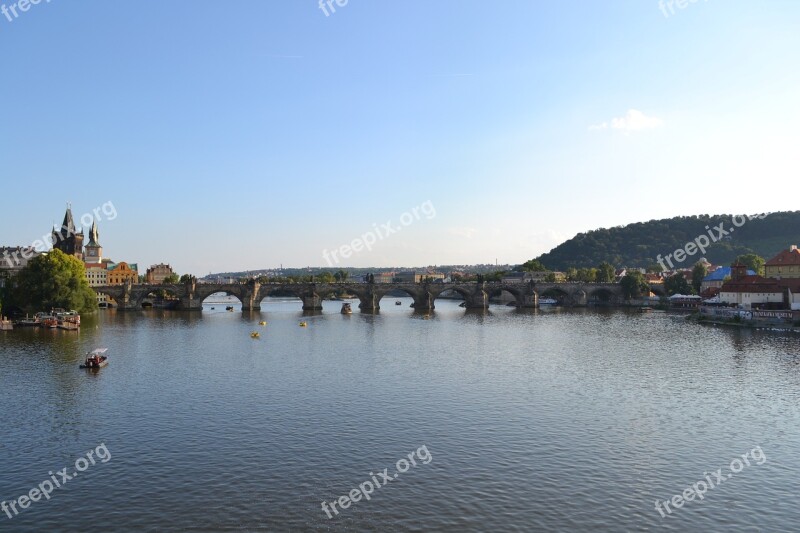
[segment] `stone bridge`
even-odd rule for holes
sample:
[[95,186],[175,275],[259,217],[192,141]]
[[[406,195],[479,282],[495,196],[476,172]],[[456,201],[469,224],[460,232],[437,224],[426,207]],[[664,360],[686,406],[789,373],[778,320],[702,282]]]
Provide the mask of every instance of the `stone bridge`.
[[539,297],[543,295],[557,299],[564,306],[585,306],[592,303],[619,304],[623,302],[622,288],[617,283],[578,283],[483,282],[425,283],[259,283],[255,281],[231,284],[199,283],[193,281],[185,284],[132,284],[92,287],[95,291],[111,297],[122,310],[141,309],[144,301],[152,293],[163,290],[179,299],[178,309],[200,310],[204,300],[212,294],[223,293],[238,298],[241,302],[243,311],[260,310],[262,300],[270,296],[291,294],[302,300],[304,311],[321,311],[323,300],[338,292],[353,294],[360,300],[359,308],[367,313],[380,310],[380,300],[392,291],[401,291],[413,298],[415,310],[426,311],[434,309],[434,301],[450,290],[464,298],[467,309],[487,309],[490,299],[508,292],[518,308],[537,308]]

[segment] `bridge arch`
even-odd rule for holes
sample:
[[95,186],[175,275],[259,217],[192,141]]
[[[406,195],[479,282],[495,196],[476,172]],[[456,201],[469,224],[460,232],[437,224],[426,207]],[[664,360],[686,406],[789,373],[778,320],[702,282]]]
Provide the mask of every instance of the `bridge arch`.
[[182,292],[173,285],[162,285],[160,286],[154,286],[149,290],[142,290],[135,294],[132,294],[131,297],[134,301],[136,306],[141,308],[146,307],[155,307],[154,303],[159,303],[164,307],[174,308],[179,306]]
[[516,287],[509,284],[491,285],[486,285],[485,292],[487,296],[487,300],[493,298],[500,297],[504,292],[510,294],[514,299],[514,304],[518,307],[525,307],[525,295],[523,291],[523,287]]
[[92,287],[94,291],[97,295],[101,295],[105,297],[105,304],[100,307],[118,307],[119,305],[117,299],[122,297],[122,291],[112,291],[107,288],[97,287]]
[[446,296],[446,293],[455,293],[462,297],[464,300],[468,300],[472,295],[473,293],[462,287],[447,287],[443,289],[438,291],[429,291],[434,295],[434,299]]
[[400,286],[396,287],[393,287],[389,289],[381,290],[379,289],[374,291],[375,296],[378,303],[385,297],[389,296],[389,293],[393,292],[398,291],[402,292],[413,299],[416,305],[416,302],[420,291],[415,291],[407,287]]
[[[241,306],[242,300],[240,296],[234,293],[226,291],[217,291],[204,296],[201,295],[197,297],[201,305],[209,305],[211,304],[224,305],[231,302],[217,302],[213,301],[213,297],[232,297],[236,299]],[[210,298],[212,301],[207,302]]]
[[547,298],[548,299],[553,299],[557,301],[559,305],[566,305],[571,303],[570,294],[565,290],[556,286],[545,288],[537,292],[539,300]]
[[590,291],[588,294],[588,303],[594,305],[612,305],[617,303],[618,297],[614,292],[608,288],[602,287]]

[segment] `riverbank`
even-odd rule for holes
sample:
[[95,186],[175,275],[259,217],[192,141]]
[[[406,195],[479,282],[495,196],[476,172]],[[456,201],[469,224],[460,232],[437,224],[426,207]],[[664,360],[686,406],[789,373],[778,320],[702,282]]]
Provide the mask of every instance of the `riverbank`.
[[697,311],[686,318],[701,323],[756,329],[761,330],[793,332],[800,333],[800,318],[797,311],[766,311],[725,308],[702,307]]

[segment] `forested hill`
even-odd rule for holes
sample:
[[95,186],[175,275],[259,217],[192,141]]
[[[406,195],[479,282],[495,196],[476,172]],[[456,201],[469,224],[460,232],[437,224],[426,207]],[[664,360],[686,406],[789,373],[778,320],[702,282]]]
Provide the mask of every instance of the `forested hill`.
[[714,264],[728,264],[741,254],[755,253],[768,260],[781,250],[787,248],[792,244],[800,244],[800,211],[771,213],[762,219],[735,218],[740,227],[734,227],[734,215],[703,215],[657,220],[606,229],[601,229],[579,234],[538,258],[548,269],[563,271],[569,268],[594,267],[604,261],[618,267],[646,267],[655,263],[659,254],[663,257],[701,236],[711,233],[717,238],[719,232],[715,229],[721,222],[730,234],[711,244],[705,253],[698,252],[675,266],[690,267],[703,256]]

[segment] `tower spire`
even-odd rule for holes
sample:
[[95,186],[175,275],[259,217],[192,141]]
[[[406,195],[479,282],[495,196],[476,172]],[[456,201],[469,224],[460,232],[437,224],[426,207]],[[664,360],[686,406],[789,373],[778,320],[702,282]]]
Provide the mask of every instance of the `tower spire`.
[[89,235],[89,241],[87,246],[99,246],[99,234],[96,222],[96,220],[93,220],[91,228]]

